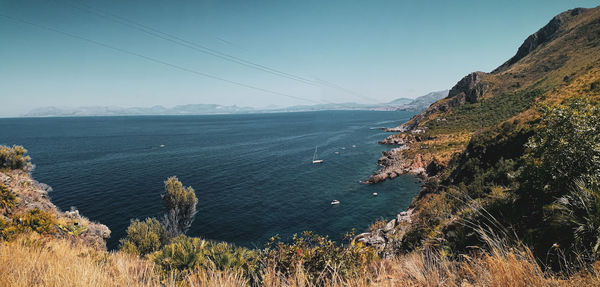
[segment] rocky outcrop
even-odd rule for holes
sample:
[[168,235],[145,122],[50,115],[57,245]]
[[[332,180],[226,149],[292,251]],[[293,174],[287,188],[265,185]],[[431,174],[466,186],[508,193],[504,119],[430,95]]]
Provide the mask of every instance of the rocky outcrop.
[[489,85],[483,80],[486,74],[482,72],[474,72],[462,78],[449,92],[447,99],[451,99],[447,102],[447,106],[451,107],[455,107],[463,105],[466,103],[475,103],[485,94],[489,87]]
[[408,131],[388,136],[387,138],[379,142],[379,144],[393,145],[398,146],[388,151],[383,151],[381,156],[378,161],[379,169],[363,183],[370,184],[381,182],[387,179],[391,179],[404,174],[411,174],[423,177],[428,176],[427,171],[430,161],[425,159],[421,153],[408,153],[410,147],[428,138],[422,134],[424,130],[418,129]]
[[401,241],[407,229],[412,221],[413,209],[408,210],[400,213],[393,219],[383,226],[364,233],[358,234],[354,239],[355,242],[360,242],[368,246],[374,247],[378,252],[378,253],[384,257],[391,257],[394,253],[394,245]]
[[412,174],[425,177],[426,167],[427,165],[423,159],[422,155],[418,154],[414,156],[408,156],[403,152],[407,149],[405,145],[401,147],[382,152],[382,157],[379,159],[378,164],[380,168],[376,173],[369,177],[364,183],[369,184],[377,183],[387,179],[391,179],[404,174]]
[[73,237],[72,230],[61,228],[58,225],[56,236],[67,237],[80,240],[87,245],[100,249],[106,249],[106,241],[110,236],[111,231],[107,226],[90,221],[86,218],[80,215],[78,210],[74,210],[63,212],[58,209],[50,200],[48,193],[52,190],[49,186],[38,182],[32,178],[28,173],[20,170],[10,170],[8,171],[0,171],[0,183],[6,187],[17,196],[18,200],[17,205],[12,212],[14,214],[22,214],[34,209],[38,209],[56,216],[62,222],[67,222],[76,226],[81,226],[81,232],[77,231],[77,235]]

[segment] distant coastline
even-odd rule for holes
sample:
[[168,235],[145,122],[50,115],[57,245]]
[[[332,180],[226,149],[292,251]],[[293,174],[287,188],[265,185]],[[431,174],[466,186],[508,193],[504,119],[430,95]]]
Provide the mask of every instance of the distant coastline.
[[299,105],[287,107],[272,107],[262,108],[242,107],[235,105],[228,106],[213,104],[194,104],[180,105],[169,108],[160,105],[149,107],[134,107],[126,108],[115,106],[96,106],[78,107],[74,108],[70,107],[43,107],[34,109],[19,117],[76,117],[99,116],[141,116],[164,115],[213,115],[236,114],[271,113],[302,112],[334,110],[357,110],[380,111],[389,111],[410,110],[419,112],[424,110],[436,101],[447,96],[448,90],[429,93],[416,99],[400,98],[387,103],[373,104],[343,103],[335,103],[311,105]]

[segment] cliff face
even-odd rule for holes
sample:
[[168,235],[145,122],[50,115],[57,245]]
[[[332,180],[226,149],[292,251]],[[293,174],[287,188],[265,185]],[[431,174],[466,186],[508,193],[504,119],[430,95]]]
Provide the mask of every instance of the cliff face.
[[[447,97],[436,102],[427,109],[399,127],[386,129],[395,133],[379,143],[395,146],[391,150],[383,153],[379,161],[380,169],[365,182],[375,183],[407,173],[433,178],[451,162],[461,156],[468,159],[469,155],[467,148],[474,136],[507,125],[521,127],[524,123],[536,121],[539,106],[560,103],[570,98],[587,94],[598,95],[590,88],[600,81],[600,7],[589,9],[578,8],[564,12],[554,17],[549,23],[526,39],[512,58],[490,73],[474,72],[461,79],[449,92]],[[413,202],[411,206],[416,211],[411,214],[412,222],[419,222],[419,207],[426,205],[427,195],[422,193]]]
[[482,72],[475,72],[466,76],[462,79],[450,90],[447,98],[452,99],[450,107],[456,107],[468,103],[472,104],[477,102],[486,92],[490,85],[482,81],[486,74]]

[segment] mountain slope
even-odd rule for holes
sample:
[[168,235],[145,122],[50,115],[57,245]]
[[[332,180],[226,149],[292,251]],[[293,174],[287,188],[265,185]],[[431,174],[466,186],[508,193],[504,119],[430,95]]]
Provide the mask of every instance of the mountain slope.
[[597,80],[600,72],[600,8],[586,9],[578,8],[561,13],[553,18],[548,24],[525,40],[514,57],[490,73],[474,72],[464,77],[449,91],[448,96],[434,103],[426,110],[401,126],[387,130],[393,132],[402,132],[388,137],[382,143],[402,146],[385,153],[378,163],[383,167],[367,182],[376,182],[405,173],[422,173],[430,163],[446,165],[454,153],[462,152],[475,132],[492,127],[510,119],[518,119],[522,122],[535,117],[537,107],[544,103],[556,103],[588,91],[590,86]]
[[441,91],[437,91],[429,93],[423,96],[418,97],[411,101],[408,105],[414,107],[418,110],[423,110],[427,109],[430,105],[438,101],[439,100],[448,96],[449,90],[445,90]]
[[413,201],[408,212],[401,214],[387,225],[362,236],[360,241],[376,245],[388,254],[430,247],[440,248],[449,254],[467,252],[471,246],[480,246],[481,230],[488,230],[520,244],[531,246],[536,257],[547,266],[560,269],[561,260],[593,260],[598,257],[597,248],[590,247],[595,240],[594,230],[584,236],[574,231],[586,227],[580,224],[598,219],[595,215],[580,215],[597,209],[588,206],[577,212],[564,212],[573,207],[573,198],[582,198],[580,202],[594,202],[594,197],[570,194],[582,190],[590,190],[586,194],[596,194],[595,183],[600,175],[599,117],[600,97],[600,7],[588,9],[577,8],[557,15],[546,26],[527,38],[512,58],[490,73],[474,72],[461,79],[449,92],[447,97],[438,101],[403,125],[387,130],[395,133],[380,143],[397,146],[384,153],[379,162],[382,168],[366,182],[374,183],[406,173],[421,174],[426,180],[423,190]]
[[414,99],[406,98],[398,98],[396,99],[391,101],[386,104],[391,105],[405,105],[410,104],[413,100]]

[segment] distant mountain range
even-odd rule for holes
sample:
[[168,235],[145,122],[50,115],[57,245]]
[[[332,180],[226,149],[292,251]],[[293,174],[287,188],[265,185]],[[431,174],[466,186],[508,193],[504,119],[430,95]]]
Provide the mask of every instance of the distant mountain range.
[[287,107],[273,107],[263,108],[241,107],[234,105],[230,106],[226,106],[214,104],[194,104],[180,105],[169,108],[159,105],[151,107],[136,107],[126,108],[115,106],[90,106],[73,108],[67,107],[44,107],[34,109],[23,115],[25,117],[66,117],[89,116],[119,116],[142,115],[200,115],[223,114],[263,113],[284,112],[295,112],[310,111],[333,110],[369,110],[380,111],[411,110],[420,111],[424,110],[436,101],[449,95],[447,90],[430,93],[426,95],[413,99],[401,98],[396,99],[387,103],[377,104],[339,103],[308,105],[299,105]]
[[423,96],[418,97],[414,99],[403,98],[399,98],[385,104],[381,105],[377,107],[371,108],[371,110],[408,110],[423,111],[429,107],[430,105],[439,100],[448,96],[449,90],[439,91],[431,92]]

